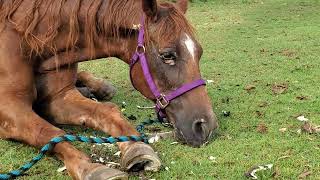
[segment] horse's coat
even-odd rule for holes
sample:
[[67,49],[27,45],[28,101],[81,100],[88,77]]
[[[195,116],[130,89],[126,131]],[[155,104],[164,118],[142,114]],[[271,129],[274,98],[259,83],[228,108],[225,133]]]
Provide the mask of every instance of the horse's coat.
[[[132,28],[134,24],[138,24],[142,16],[146,15],[146,52],[151,73],[159,90],[164,93],[201,77],[198,64],[202,53],[201,45],[195,41],[192,29],[183,14],[187,8],[187,0],[180,0],[177,4],[167,3],[157,4],[157,0],[0,0],[0,97],[0,138],[18,140],[33,146],[41,146],[48,142],[52,137],[63,135],[65,132],[49,123],[77,125],[82,125],[103,131],[113,136],[128,135],[138,135],[137,131],[126,121],[118,107],[111,103],[99,103],[86,98],[81,95],[75,86],[78,79],[93,92],[105,97],[111,97],[112,88],[98,79],[87,73],[81,73],[77,76],[77,66],[79,62],[108,57],[116,57],[129,64],[131,56],[135,52],[137,44],[137,30]],[[166,110],[169,119],[174,125],[178,138],[194,146],[199,146],[208,140],[212,132],[217,126],[210,100],[204,87],[200,87],[172,101]],[[126,177],[126,174],[114,169],[109,169],[101,165],[91,163],[88,157],[68,143],[60,143],[53,149],[57,156],[64,161],[70,175],[75,179],[84,179]],[[144,161],[154,162],[141,167],[154,166],[150,169],[156,169],[160,168],[160,162],[153,150],[146,145],[139,145],[131,143],[119,143],[119,147],[123,155],[122,161],[126,168]],[[133,83],[141,93],[149,99],[154,100],[143,76],[140,64],[136,64],[132,71]],[[168,66],[160,57],[166,57],[175,61],[174,66]],[[185,44],[181,43],[185,33],[189,38]]]

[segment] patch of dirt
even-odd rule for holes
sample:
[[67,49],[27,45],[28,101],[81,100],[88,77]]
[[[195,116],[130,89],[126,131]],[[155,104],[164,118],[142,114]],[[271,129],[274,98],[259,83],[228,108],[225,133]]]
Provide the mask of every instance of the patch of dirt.
[[290,86],[286,83],[283,83],[279,84],[274,84],[272,87],[272,91],[274,95],[277,95],[286,93],[289,87]]
[[256,89],[256,86],[254,85],[247,85],[244,89],[249,93],[255,89]]
[[258,132],[262,134],[266,134],[268,131],[268,127],[264,124],[266,123],[260,122],[257,127],[256,129],[257,131]]
[[285,56],[291,59],[297,58],[298,57],[296,53],[296,52],[293,51],[288,49],[285,49],[279,52],[282,56]]

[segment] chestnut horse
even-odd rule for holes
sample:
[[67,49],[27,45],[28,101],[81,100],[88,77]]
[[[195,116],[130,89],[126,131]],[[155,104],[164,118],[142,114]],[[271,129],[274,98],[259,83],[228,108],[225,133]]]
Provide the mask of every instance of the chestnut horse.
[[[127,121],[114,103],[99,103],[82,96],[75,86],[77,80],[102,97],[112,97],[114,90],[111,86],[85,72],[77,73],[77,63],[89,60],[108,57],[116,57],[129,64],[132,56],[137,51],[145,52],[150,75],[159,92],[166,94],[176,90],[180,87],[201,78],[199,63],[202,53],[202,48],[196,40],[192,30],[184,15],[187,9],[188,0],[180,0],[176,3],[159,3],[155,0],[0,0],[0,93],[1,97],[0,106],[0,138],[17,140],[39,148],[54,137],[64,135],[64,131],[51,124],[81,125],[102,131],[113,136],[128,135],[140,135]],[[217,125],[210,100],[204,86],[198,86],[191,91],[181,94],[169,102],[165,99],[160,99],[161,108],[162,112],[174,126],[176,137],[188,144],[197,147],[207,142]],[[127,174],[119,170],[108,168],[100,164],[91,163],[89,157],[67,142],[57,144],[53,151],[65,164],[70,175],[75,179],[116,179],[127,178]],[[124,169],[128,170],[137,165],[146,170],[158,170],[161,164],[159,159],[151,147],[142,143],[127,142],[118,144],[122,154],[121,159],[121,164]],[[142,61],[138,61],[130,68],[133,86],[146,97],[153,101],[157,100],[145,77]],[[143,28],[145,32],[144,38],[145,42],[137,48],[139,28]],[[143,16],[145,21],[140,22]]]

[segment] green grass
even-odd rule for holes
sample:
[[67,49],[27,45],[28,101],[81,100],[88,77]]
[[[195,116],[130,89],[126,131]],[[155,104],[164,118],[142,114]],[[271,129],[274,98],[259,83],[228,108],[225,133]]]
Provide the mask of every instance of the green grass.
[[[169,171],[163,170],[157,173],[146,173],[147,178],[164,179],[245,179],[244,174],[251,166],[262,164],[274,164],[274,168],[270,171],[259,173],[259,177],[266,179],[272,178],[273,172],[278,171],[278,179],[296,179],[303,171],[308,170],[312,172],[308,179],[320,179],[320,148],[319,135],[300,134],[296,133],[302,124],[294,118],[299,115],[304,115],[314,123],[320,124],[320,56],[320,2],[316,0],[212,0],[207,2],[197,1],[193,2],[188,13],[188,17],[197,30],[198,37],[204,49],[204,53],[201,63],[204,78],[215,81],[207,86],[211,98],[214,104],[214,110],[218,116],[220,127],[214,140],[207,146],[197,149],[182,145],[170,145],[173,139],[165,140],[155,144],[154,148],[160,154],[164,167],[169,167]],[[128,105],[125,113],[138,115],[141,120],[153,112],[136,110],[136,105],[150,105],[145,99],[131,87],[128,76],[128,68],[124,63],[114,60],[91,62],[81,65],[81,69],[93,71],[97,76],[109,79],[119,89],[118,94],[112,101],[118,104],[125,100]],[[37,153],[36,149],[14,142],[0,141],[0,166],[1,172],[16,168]],[[46,179],[69,179],[65,174],[60,174],[55,171],[63,164],[54,157],[47,157],[27,174],[31,175],[20,179],[38,179],[46,177]],[[272,84],[287,83],[289,88],[286,93],[278,95],[272,94]],[[257,126],[263,122],[268,128],[267,133],[262,134],[257,131]],[[256,86],[249,94],[244,88],[248,85]],[[77,145],[88,153],[91,148],[87,145]],[[231,117],[224,117],[221,111],[231,111]],[[296,96],[306,96],[307,100],[298,100]],[[284,133],[279,132],[279,128],[288,128]],[[209,161],[210,156],[217,157],[216,161]],[[139,179],[136,175],[132,179]]]

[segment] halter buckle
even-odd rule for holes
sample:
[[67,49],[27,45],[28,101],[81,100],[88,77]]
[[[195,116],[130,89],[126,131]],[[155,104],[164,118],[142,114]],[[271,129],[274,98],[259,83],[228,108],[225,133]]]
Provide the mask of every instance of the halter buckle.
[[160,109],[165,109],[170,103],[169,99],[168,101],[165,95],[161,94],[160,95],[157,99],[157,105],[158,105]]
[[137,45],[136,49],[136,53],[139,54],[144,54],[146,51],[146,49],[144,45]]

